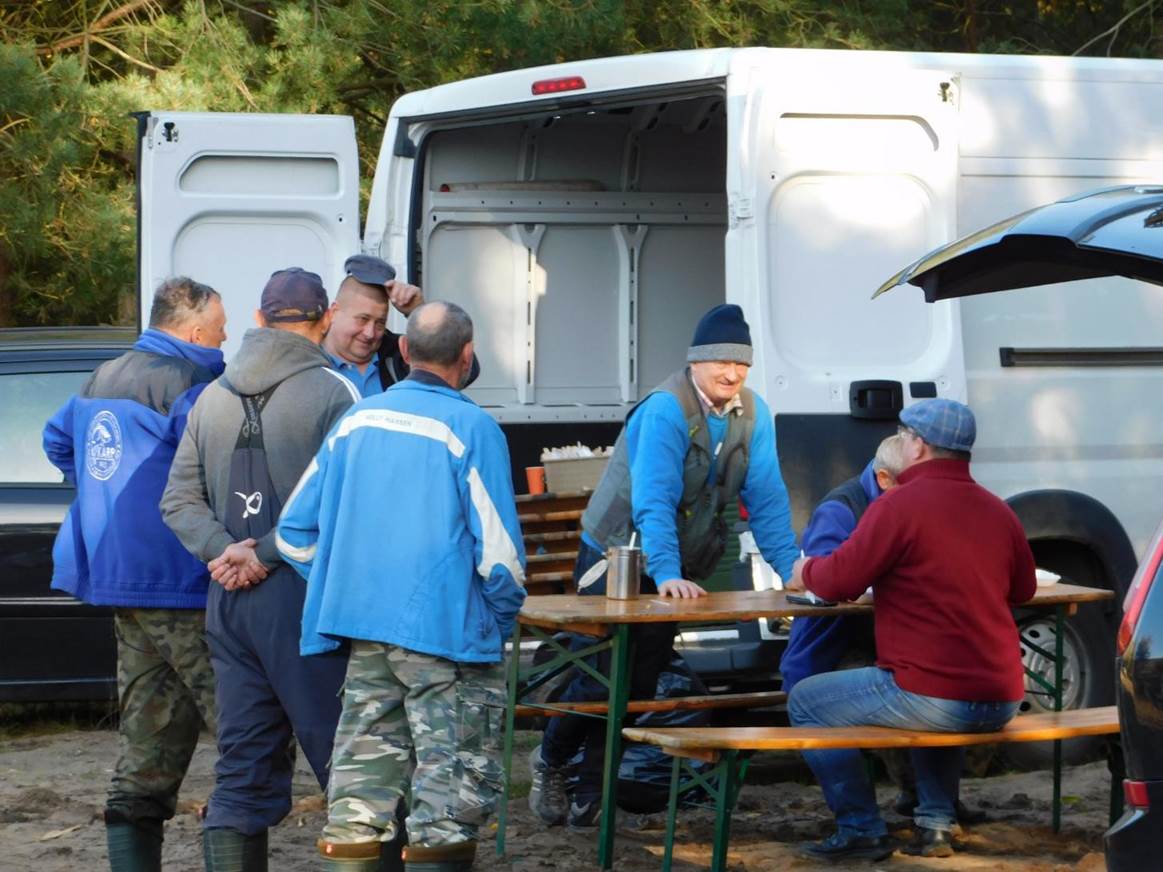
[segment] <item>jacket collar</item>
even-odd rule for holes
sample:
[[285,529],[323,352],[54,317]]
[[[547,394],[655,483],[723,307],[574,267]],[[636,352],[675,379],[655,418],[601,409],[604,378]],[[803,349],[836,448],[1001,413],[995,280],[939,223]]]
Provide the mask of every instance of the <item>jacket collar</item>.
[[449,386],[447,382],[432,373],[419,369],[412,369],[408,376],[403,380],[391,386],[388,390],[420,390],[441,393],[468,402],[472,402],[467,396]]
[[208,369],[216,376],[221,375],[224,369],[223,353],[218,349],[201,346],[181,340],[161,330],[148,328],[139,337],[134,346],[136,350],[181,358]]
[[968,461],[941,458],[930,460],[913,465],[903,472],[898,478],[898,482],[902,485],[912,481],[924,478],[968,481],[973,482]]

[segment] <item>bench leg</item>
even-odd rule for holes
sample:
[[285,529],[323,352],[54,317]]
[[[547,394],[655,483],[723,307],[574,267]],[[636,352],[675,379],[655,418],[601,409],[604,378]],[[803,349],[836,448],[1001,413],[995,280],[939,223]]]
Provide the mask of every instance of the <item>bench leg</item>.
[[[1061,712],[1062,706],[1063,654],[1065,623],[1065,606],[1060,604],[1055,609],[1055,622],[1054,711]],[[1052,832],[1059,833],[1061,825],[1061,788],[1062,766],[1062,740],[1055,740],[1053,747],[1053,782],[1052,805]]]
[[629,624],[619,624],[614,629],[611,644],[611,661],[604,764],[598,852],[599,867],[605,871],[612,867],[615,835],[617,779],[621,755],[621,733],[629,696]]
[[672,758],[672,775],[669,793],[667,819],[662,868],[662,872],[670,872],[671,868],[677,817],[679,788],[682,766],[682,759],[676,756]]
[[738,764],[738,752],[733,750],[724,751],[718,767],[718,789],[716,795],[716,817],[711,868],[712,872],[725,872],[730,831],[731,817],[741,782],[741,770]]
[[507,819],[507,809],[509,800],[514,737],[515,709],[517,704],[520,661],[521,624],[516,623],[513,630],[511,659],[508,665],[507,688],[507,696],[503,745],[503,791],[498,813],[496,844],[496,855],[503,856],[505,849],[505,838]]

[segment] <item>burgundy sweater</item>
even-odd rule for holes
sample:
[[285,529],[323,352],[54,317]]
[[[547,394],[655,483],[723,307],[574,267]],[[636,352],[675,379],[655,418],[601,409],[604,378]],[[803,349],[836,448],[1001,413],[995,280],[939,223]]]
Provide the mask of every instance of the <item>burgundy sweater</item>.
[[875,634],[879,667],[893,671],[897,685],[905,691],[945,699],[995,702],[1020,700],[1025,692],[1017,629],[1009,607],[1031,599],[1036,589],[1034,560],[1019,520],[1004,502],[980,486],[970,476],[967,462],[942,459],[919,463],[900,475],[899,484],[870,505],[850,538],[829,556],[811,559],[802,571],[806,588],[832,601],[856,599],[871,584],[874,594]]

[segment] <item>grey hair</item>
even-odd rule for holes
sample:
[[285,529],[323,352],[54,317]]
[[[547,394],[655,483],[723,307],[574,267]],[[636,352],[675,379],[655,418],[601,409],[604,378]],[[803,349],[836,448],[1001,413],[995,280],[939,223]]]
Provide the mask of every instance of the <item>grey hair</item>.
[[179,327],[191,318],[201,314],[213,299],[220,297],[219,293],[211,287],[183,276],[168,278],[160,284],[155,292],[151,309],[149,327],[159,329]]
[[884,470],[895,478],[905,469],[905,461],[903,445],[900,435],[894,434],[882,440],[877,449],[873,462],[873,469],[875,473]]
[[414,361],[442,366],[450,366],[458,360],[465,347],[473,338],[473,324],[465,309],[451,302],[434,301],[423,304],[413,311],[408,318],[406,334],[409,354]]

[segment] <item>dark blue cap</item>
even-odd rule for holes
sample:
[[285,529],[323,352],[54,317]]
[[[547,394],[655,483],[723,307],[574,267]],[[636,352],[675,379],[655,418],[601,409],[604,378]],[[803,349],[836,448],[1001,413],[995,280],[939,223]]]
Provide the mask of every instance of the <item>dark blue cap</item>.
[[961,403],[945,398],[924,399],[903,410],[899,416],[900,423],[912,430],[930,445],[949,450],[970,452],[976,437],[975,417],[969,407]]
[[712,361],[731,361],[748,365],[752,364],[753,352],[750,331],[740,306],[733,304],[721,304],[711,309],[700,319],[687,355],[687,362]]
[[352,276],[364,284],[382,286],[395,279],[397,271],[385,261],[375,256],[361,254],[350,257],[345,261],[344,268],[346,274]]
[[268,322],[295,322],[320,320],[328,307],[328,297],[319,275],[296,266],[274,272],[263,289],[260,306],[263,315]]

